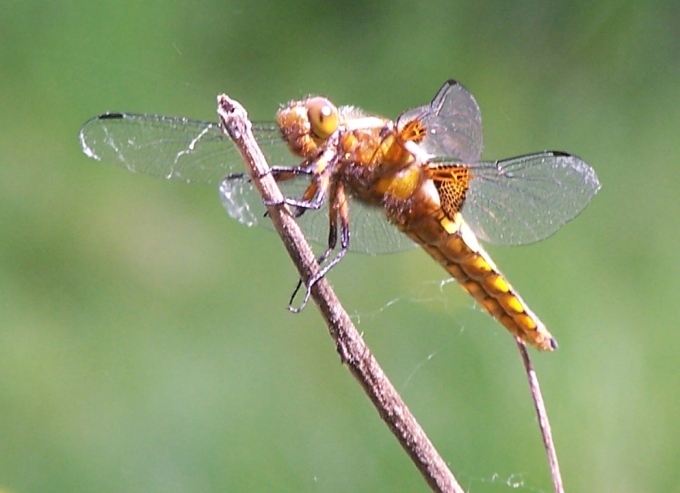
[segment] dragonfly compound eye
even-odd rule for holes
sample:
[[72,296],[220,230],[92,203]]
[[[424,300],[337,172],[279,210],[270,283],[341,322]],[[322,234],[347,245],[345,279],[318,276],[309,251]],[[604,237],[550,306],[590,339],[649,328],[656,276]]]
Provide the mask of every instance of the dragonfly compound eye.
[[307,100],[306,104],[311,132],[315,139],[324,140],[331,136],[336,130],[339,124],[339,120],[337,108],[327,99],[322,97],[314,97]]

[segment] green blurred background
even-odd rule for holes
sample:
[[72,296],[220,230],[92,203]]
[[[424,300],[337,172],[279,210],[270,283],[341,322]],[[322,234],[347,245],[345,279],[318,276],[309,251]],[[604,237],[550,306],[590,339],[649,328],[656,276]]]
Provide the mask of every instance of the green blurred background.
[[[446,78],[458,78],[475,94],[484,114],[486,158],[506,157],[544,149],[562,149],[582,156],[597,170],[604,187],[583,214],[551,239],[526,248],[490,248],[493,257],[561,342],[556,354],[533,353],[546,398],[567,490],[595,492],[679,491],[680,442],[678,257],[678,136],[680,132],[680,7],[672,2],[385,2],[130,2],[4,2],[0,24],[0,490],[9,492],[420,491],[428,490],[339,359],[314,306],[295,316],[285,309],[296,275],[276,235],[263,229],[247,229],[226,216],[213,189],[148,178],[85,158],[76,138],[85,119],[105,111],[148,112],[215,120],[215,94],[225,91],[245,104],[253,119],[272,119],[279,104],[314,92],[388,116],[429,101]],[[398,255],[348,257],[329,278],[386,371],[468,492],[552,491],[545,458],[520,361],[511,338],[454,284],[439,285],[445,274],[424,253],[416,250]]]

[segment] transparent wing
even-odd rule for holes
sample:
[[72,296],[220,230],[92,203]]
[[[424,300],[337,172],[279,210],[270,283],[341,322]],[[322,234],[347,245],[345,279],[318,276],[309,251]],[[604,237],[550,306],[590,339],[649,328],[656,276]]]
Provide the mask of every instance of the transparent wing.
[[[79,136],[83,153],[94,159],[120,165],[129,171],[194,184],[220,184],[220,194],[223,204],[231,217],[248,226],[259,225],[271,228],[271,221],[264,217],[265,210],[260,197],[243,173],[243,162],[232,141],[222,132],[217,124],[183,118],[127,113],[109,113],[90,119],[81,130]],[[353,200],[351,207],[351,250],[374,254],[399,251],[415,246],[386,220],[381,210],[366,207]],[[268,161],[271,166],[290,166],[299,164],[280,136],[280,131],[275,123],[254,124],[253,132]],[[325,246],[328,240],[329,221],[327,211],[323,209],[319,211],[308,211],[298,220],[308,239]],[[299,198],[308,184],[304,176],[280,183],[284,196]]]
[[478,104],[470,92],[463,86],[455,80],[449,80],[444,84],[430,104],[406,111],[397,119],[397,128],[402,129],[405,124],[416,119],[421,121],[428,130],[420,146],[428,153],[434,156],[448,156],[462,162],[478,162],[482,153],[483,141],[481,114]]
[[462,211],[463,216],[479,239],[491,243],[503,245],[516,245],[536,242],[553,234],[563,225],[581,212],[600,188],[600,184],[594,170],[578,157],[560,152],[547,151],[494,162],[485,162],[468,165],[473,173]]
[[[195,184],[219,184],[224,177],[231,173],[244,171],[241,158],[232,142],[220,129],[217,124],[183,118],[123,113],[109,113],[90,119],[82,128],[79,136],[83,152],[94,159],[121,165],[130,171]],[[293,158],[281,138],[276,123],[254,125],[254,134],[271,165],[281,165],[290,164]]]
[[[410,249],[416,246],[408,237],[404,235],[394,226],[388,222],[382,209],[365,205],[355,199],[350,202],[350,250],[373,255],[387,253],[393,253]],[[265,209],[259,196],[254,190],[248,177],[241,174],[231,176],[224,180],[220,186],[220,197],[223,205],[230,216],[249,226],[261,225],[272,229],[271,220],[265,216]],[[321,210],[309,210],[296,219],[307,239],[323,246],[328,245],[329,224],[328,207],[324,206]],[[301,197],[309,183],[304,176],[278,183],[285,197]]]

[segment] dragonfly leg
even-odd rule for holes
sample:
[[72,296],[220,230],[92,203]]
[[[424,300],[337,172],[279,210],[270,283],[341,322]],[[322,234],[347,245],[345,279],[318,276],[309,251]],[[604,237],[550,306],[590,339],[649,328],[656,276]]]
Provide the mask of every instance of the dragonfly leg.
[[[302,175],[311,175],[314,173],[314,169],[308,164],[306,163],[299,166],[292,167],[288,166],[272,166],[269,171],[258,178],[261,178],[270,173],[278,183],[286,181]],[[235,182],[252,183],[252,180],[248,174],[244,173],[230,173],[225,177],[225,181]],[[263,201],[264,206],[277,206],[282,204],[280,203],[270,203]],[[265,211],[263,217],[267,217],[269,213]],[[296,213],[294,217],[298,217],[302,213]]]
[[[294,313],[299,313],[307,304],[311,292],[311,288],[322,276],[315,280],[315,275],[309,281],[309,285],[305,289],[305,296],[302,302],[299,306],[293,306],[293,302],[302,287],[302,279],[298,279],[297,285],[290,296],[290,300],[288,303],[288,309]],[[326,261],[333,250],[334,250],[337,243],[337,228],[332,227],[329,234],[328,247],[316,260],[317,265],[321,265]]]
[[307,283],[304,297],[302,303],[297,307],[292,306],[292,302],[302,286],[302,280],[299,280],[289,302],[289,310],[295,313],[300,312],[306,305],[311,295],[311,288],[321,279],[336,265],[340,262],[347,252],[349,248],[350,235],[348,202],[344,191],[344,187],[340,183],[331,188],[331,199],[329,209],[330,222],[329,227],[328,248],[316,259],[319,266],[323,265],[336,248],[337,244],[338,218],[340,219],[340,249],[333,259],[322,267]]
[[270,172],[278,183],[301,175],[311,175],[314,173],[314,169],[310,165],[306,164],[301,164],[303,165],[291,167],[287,166],[273,166],[270,168]]
[[[294,313],[298,313],[305,307],[309,300],[313,286],[319,281],[326,276],[328,272],[340,262],[347,252],[349,247],[349,228],[341,227],[341,247],[337,254],[322,268],[311,278],[306,286],[305,295],[300,305],[296,307],[292,305],[294,298],[301,288],[303,283],[300,279],[291,297],[289,304],[289,310]],[[316,261],[322,263],[328,258],[333,249],[329,248]]]
[[287,197],[284,198],[284,204],[295,208],[293,214],[296,218],[301,216],[307,209],[318,210],[324,205],[331,183],[331,177],[339,158],[336,151],[331,146],[319,156],[307,161],[298,167],[288,168],[274,168],[287,179],[302,174],[312,175],[310,184],[300,199]]
[[[312,175],[315,171],[307,164],[301,164],[303,165],[293,167],[287,166],[273,166],[267,171],[269,172],[257,177],[262,178],[268,174],[271,174],[277,182],[277,183],[291,179],[301,175]],[[226,176],[226,180],[246,180],[250,181],[250,177],[245,173],[231,173]]]
[[[328,247],[316,260],[318,265],[322,265],[328,258],[337,245],[337,226],[334,220],[329,229]],[[310,289],[313,284],[318,281],[318,278],[315,282],[313,277],[310,281],[310,288],[307,288],[305,297],[301,305],[297,307],[293,307],[293,302],[301,288],[303,283],[302,279],[299,279],[295,288],[290,298],[289,305],[289,310],[295,313],[297,313],[303,309],[307,302],[310,295]]]
[[[307,209],[318,210],[324,205],[330,183],[330,172],[326,166],[319,174],[317,166],[310,164],[291,168],[282,167],[278,168],[272,168],[275,178],[278,182],[293,178],[300,175],[313,175],[311,182],[300,199],[294,198],[284,197],[283,203],[294,208],[293,215],[296,218],[301,216]],[[265,201],[264,206],[278,206],[282,203],[268,203]]]

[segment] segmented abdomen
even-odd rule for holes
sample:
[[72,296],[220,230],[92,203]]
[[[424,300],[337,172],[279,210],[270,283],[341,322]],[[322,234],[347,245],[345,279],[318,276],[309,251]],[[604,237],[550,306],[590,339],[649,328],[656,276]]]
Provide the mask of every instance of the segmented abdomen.
[[525,342],[543,350],[551,351],[557,347],[557,343],[545,326],[507,281],[486,252],[479,244],[475,236],[460,214],[456,214],[455,220],[451,220],[440,211],[439,218],[435,214],[422,216],[405,224],[399,224],[400,229],[429,253],[484,308],[513,334],[519,337]]

